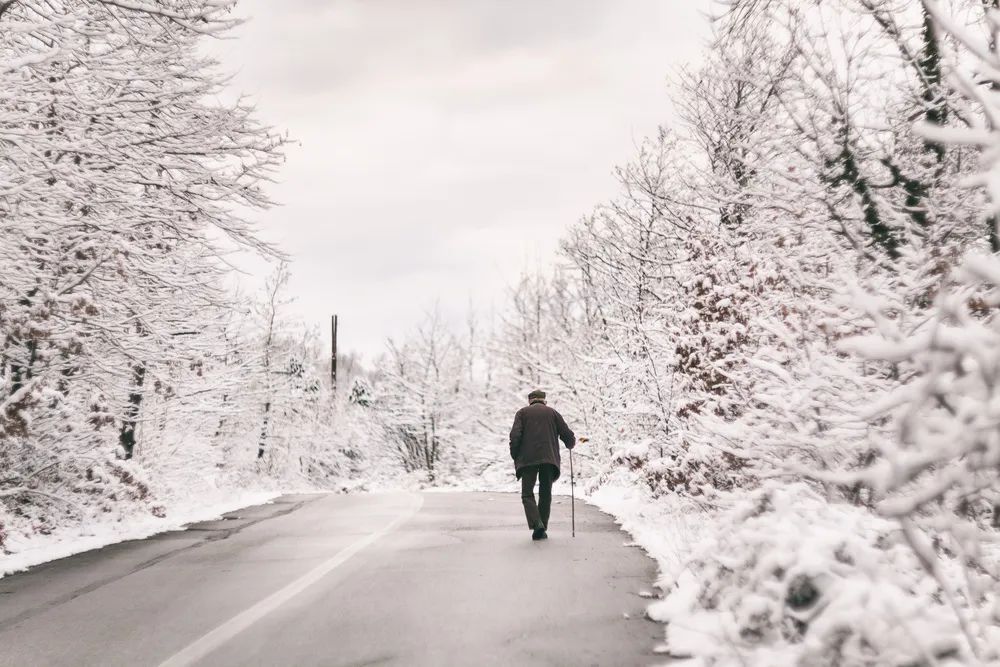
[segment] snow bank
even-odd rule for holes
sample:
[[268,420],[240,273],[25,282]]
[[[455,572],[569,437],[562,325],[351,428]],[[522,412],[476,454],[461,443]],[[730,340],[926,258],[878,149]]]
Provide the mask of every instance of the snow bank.
[[604,484],[586,493],[586,500],[612,516],[633,539],[633,544],[640,547],[658,562],[661,575],[659,585],[672,582],[684,567],[689,556],[704,537],[711,522],[710,515],[696,508],[688,501],[676,496],[653,497],[648,487],[625,484],[620,481]]
[[19,533],[8,538],[7,548],[10,553],[0,556],[0,578],[37,565],[124,541],[142,539],[164,532],[183,529],[188,524],[216,519],[227,513],[250,506],[264,504],[283,494],[276,491],[237,491],[219,489],[219,493],[211,498],[189,496],[169,505],[156,515],[150,513],[144,516],[124,514],[91,520],[79,525],[65,525],[47,534],[24,535]]
[[920,565],[895,525],[857,507],[828,503],[803,484],[762,489],[721,520],[683,568],[666,585],[668,597],[650,606],[649,617],[667,624],[667,649],[673,657],[690,657],[692,665],[767,667],[778,665],[840,666],[869,665],[948,665],[973,664],[952,610],[945,606],[936,583],[922,573]]
[[[941,667],[978,664],[936,579],[927,576],[897,523],[877,517],[864,508],[829,501],[804,483],[773,484],[755,492],[739,491],[729,496],[735,504],[727,511],[708,511],[677,495],[657,496],[631,478],[637,473],[620,470],[594,482],[586,499],[614,516],[626,532],[659,563],[661,574],[658,584],[664,596],[649,606],[648,617],[665,624],[665,643],[657,651],[692,667],[772,667],[779,665],[827,667],[935,665]],[[1000,642],[999,627],[993,639]]]
[[251,467],[195,472],[133,461],[127,463],[109,457],[90,461],[88,467],[67,484],[58,504],[40,505],[32,493],[9,499],[0,509],[0,525],[5,533],[0,550],[0,577],[46,562],[127,540],[142,539],[163,532],[181,529],[188,524],[217,518],[221,515],[245,507],[265,503],[285,493],[317,491],[316,487],[299,480],[274,478],[255,472]]

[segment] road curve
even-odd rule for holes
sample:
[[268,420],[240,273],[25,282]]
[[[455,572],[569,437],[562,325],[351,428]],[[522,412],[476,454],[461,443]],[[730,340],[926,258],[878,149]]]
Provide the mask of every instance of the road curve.
[[116,665],[178,667],[184,665],[352,666],[371,665],[644,665],[657,663],[652,650],[661,635],[660,627],[644,619],[645,601],[637,594],[655,578],[655,564],[640,551],[623,545],[629,540],[604,513],[577,502],[577,538],[569,536],[569,498],[555,497],[550,541],[531,542],[517,495],[490,493],[379,494],[286,496],[271,504],[238,511],[219,521],[195,524],[186,531],[115,545],[44,565],[0,580],[0,666]]

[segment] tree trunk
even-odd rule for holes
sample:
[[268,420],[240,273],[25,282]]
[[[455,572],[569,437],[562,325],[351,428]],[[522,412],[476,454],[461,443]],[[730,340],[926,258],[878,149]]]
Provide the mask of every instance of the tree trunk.
[[146,367],[144,363],[139,363],[133,367],[133,388],[129,396],[129,400],[119,437],[120,444],[124,452],[124,456],[126,460],[133,458],[135,446],[137,442],[135,432],[143,398],[142,389],[146,372]]
[[268,431],[271,405],[271,401],[266,401],[264,408],[264,415],[258,443],[258,449],[257,458],[261,459],[264,457],[266,442],[268,435]]

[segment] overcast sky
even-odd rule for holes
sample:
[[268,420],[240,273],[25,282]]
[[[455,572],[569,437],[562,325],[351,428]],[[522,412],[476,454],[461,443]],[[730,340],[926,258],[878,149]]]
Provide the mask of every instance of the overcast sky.
[[221,48],[226,66],[238,72],[233,85],[257,101],[262,119],[286,130],[300,143],[288,150],[288,161],[272,194],[284,205],[259,216],[267,238],[278,242],[291,256],[295,315],[326,327],[331,312],[341,315],[341,347],[362,352],[369,358],[381,352],[386,337],[405,334],[435,302],[457,320],[472,301],[480,311],[502,305],[506,288],[524,268],[549,265],[565,228],[614,192],[613,166],[630,159],[637,141],[671,119],[665,79],[677,66],[697,60],[708,31],[709,0],[241,0],[241,12],[252,20]]

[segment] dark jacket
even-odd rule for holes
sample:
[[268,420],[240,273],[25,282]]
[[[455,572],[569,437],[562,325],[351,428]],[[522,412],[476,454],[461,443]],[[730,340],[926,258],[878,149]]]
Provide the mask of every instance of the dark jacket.
[[538,401],[521,409],[516,413],[510,435],[510,452],[516,467],[516,477],[520,479],[523,467],[547,463],[555,468],[553,480],[559,477],[560,458],[559,439],[570,449],[575,445],[575,436],[559,413],[542,402]]

